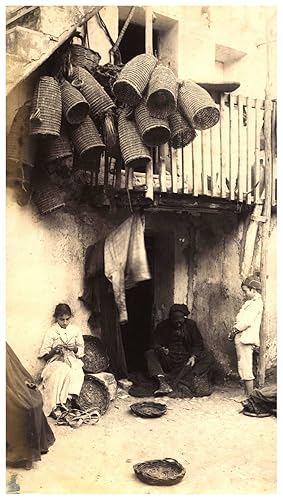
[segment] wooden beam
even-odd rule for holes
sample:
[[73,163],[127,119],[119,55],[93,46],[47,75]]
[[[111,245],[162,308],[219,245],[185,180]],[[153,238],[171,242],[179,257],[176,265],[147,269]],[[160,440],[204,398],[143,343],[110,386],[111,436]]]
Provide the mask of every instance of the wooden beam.
[[145,48],[146,54],[153,54],[153,26],[152,11],[152,7],[148,6],[146,6],[145,8],[144,6],[145,14]]

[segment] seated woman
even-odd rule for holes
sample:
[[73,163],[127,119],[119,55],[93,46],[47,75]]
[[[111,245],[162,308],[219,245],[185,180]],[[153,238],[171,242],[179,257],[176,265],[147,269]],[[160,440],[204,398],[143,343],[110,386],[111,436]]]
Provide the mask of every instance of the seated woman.
[[41,454],[47,453],[49,447],[54,443],[55,438],[53,433],[42,410],[43,405],[42,396],[40,392],[37,388],[31,376],[22,364],[10,346],[6,342],[6,462],[8,466],[30,469],[33,461],[41,460]]
[[55,410],[57,406],[64,408],[66,404],[70,403],[74,406],[77,406],[76,401],[80,393],[84,379],[83,364],[82,358],[84,355],[84,343],[82,334],[77,326],[70,324],[72,313],[68,304],[58,304],[55,309],[54,315],[55,321],[46,334],[39,354],[39,358],[43,358],[47,363],[41,374],[42,380],[40,388],[43,398],[43,412],[48,416]]

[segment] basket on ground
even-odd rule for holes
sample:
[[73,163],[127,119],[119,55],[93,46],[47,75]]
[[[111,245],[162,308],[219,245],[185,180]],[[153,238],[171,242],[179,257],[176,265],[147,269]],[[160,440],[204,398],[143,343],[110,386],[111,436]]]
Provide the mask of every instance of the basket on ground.
[[142,99],[135,109],[135,120],[140,134],[144,143],[148,146],[159,146],[168,142],[170,135],[170,131],[169,124],[167,119],[157,118],[151,116],[147,107],[144,99]]
[[84,97],[88,103],[90,107],[90,114],[95,117],[106,112],[116,106],[110,97],[104,89],[88,71],[83,68],[79,67],[75,67],[73,70],[72,76],[71,78],[73,87],[79,90]]
[[84,363],[83,370],[88,373],[97,373],[101,372],[106,371],[109,365],[109,360],[102,343],[100,338],[90,335],[83,335],[84,343],[84,352],[85,354],[83,359]]
[[148,484],[153,485],[172,485],[176,484],[182,480],[186,472],[185,468],[178,462],[172,458],[161,459],[151,460],[136,464],[133,466],[135,473],[140,480]]
[[145,171],[147,163],[151,160],[150,153],[146,145],[143,143],[140,135],[135,121],[127,118],[126,110],[123,110],[120,114],[118,120],[118,130],[121,153],[126,167],[131,167],[135,170],[141,171]]
[[178,110],[177,110],[168,117],[171,134],[169,144],[175,149],[184,147],[189,144],[195,139],[196,135],[195,129],[191,126],[189,122],[184,118]]
[[94,376],[90,374],[85,374],[84,381],[80,393],[78,400],[79,406],[84,410],[96,409],[101,415],[105,414],[109,406],[110,400],[110,394],[108,389],[106,385],[100,380]]
[[213,127],[218,122],[220,117],[220,111],[208,92],[191,80],[180,82],[178,96],[178,106],[181,112],[191,124],[193,128],[202,130]]
[[129,61],[122,69],[113,85],[113,90],[116,97],[121,103],[127,104],[134,106],[138,104],[149,81],[151,75],[158,61],[152,54],[139,54]]
[[164,404],[151,401],[146,401],[139,403],[135,403],[131,405],[130,406],[131,411],[138,416],[145,418],[156,418],[160,417],[165,414],[167,410],[167,406]]
[[62,103],[63,113],[68,123],[73,124],[80,124],[86,117],[89,111],[89,105],[88,103],[78,89],[75,88],[71,83],[66,80],[64,80],[61,84]]
[[60,85],[55,78],[48,76],[42,76],[37,83],[34,92],[32,102],[30,120],[30,134],[33,135],[41,134],[46,135],[53,135],[58,136],[60,135],[62,111],[62,102]]
[[152,116],[160,118],[166,118],[170,114],[174,112],[177,106],[178,88],[178,83],[176,77],[170,68],[160,64],[158,64],[153,71],[149,80],[146,103],[149,111]]

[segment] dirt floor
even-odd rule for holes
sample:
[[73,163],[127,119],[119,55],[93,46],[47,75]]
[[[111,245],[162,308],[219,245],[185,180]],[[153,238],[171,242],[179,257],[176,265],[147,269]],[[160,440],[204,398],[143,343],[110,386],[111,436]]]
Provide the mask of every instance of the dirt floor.
[[[242,389],[235,385],[216,388],[214,393],[208,397],[188,399],[155,398],[155,401],[165,402],[168,407],[167,413],[160,418],[152,419],[145,419],[135,416],[129,409],[129,405],[138,401],[150,400],[151,398],[135,398],[120,390],[117,398],[111,402],[109,409],[96,425],[85,425],[77,429],[64,426],[57,426],[51,418],[49,420],[57,439],[47,455],[42,456],[42,461],[34,464],[30,471],[7,468],[7,493],[29,493],[60,494],[64,493],[115,494],[192,494],[259,493],[276,494],[277,450],[277,421],[275,417],[257,418],[245,416],[239,412],[242,407],[236,400],[242,395]],[[134,474],[133,465],[138,462],[165,457],[174,458],[186,468],[186,474],[179,484],[171,486],[150,486],[141,482]]]

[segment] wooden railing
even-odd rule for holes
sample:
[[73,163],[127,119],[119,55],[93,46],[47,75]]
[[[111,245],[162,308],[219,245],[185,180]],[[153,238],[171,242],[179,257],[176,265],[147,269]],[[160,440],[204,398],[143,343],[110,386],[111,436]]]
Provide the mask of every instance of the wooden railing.
[[[174,150],[167,144],[151,150],[152,161],[148,163],[145,173],[134,172],[131,168],[125,171],[120,163],[110,158],[105,157],[95,181],[96,185],[112,185],[115,190],[127,189],[132,190],[144,190],[147,197],[153,199],[153,192],[189,194],[194,197],[205,196],[252,204],[264,199],[265,185],[265,157],[263,133],[264,109],[267,101],[225,94],[220,98],[220,120],[213,128],[197,132],[197,136],[193,142],[182,149]],[[272,148],[271,174],[272,194],[272,206],[276,205],[276,109],[277,103],[273,101],[272,106],[271,140]]]

